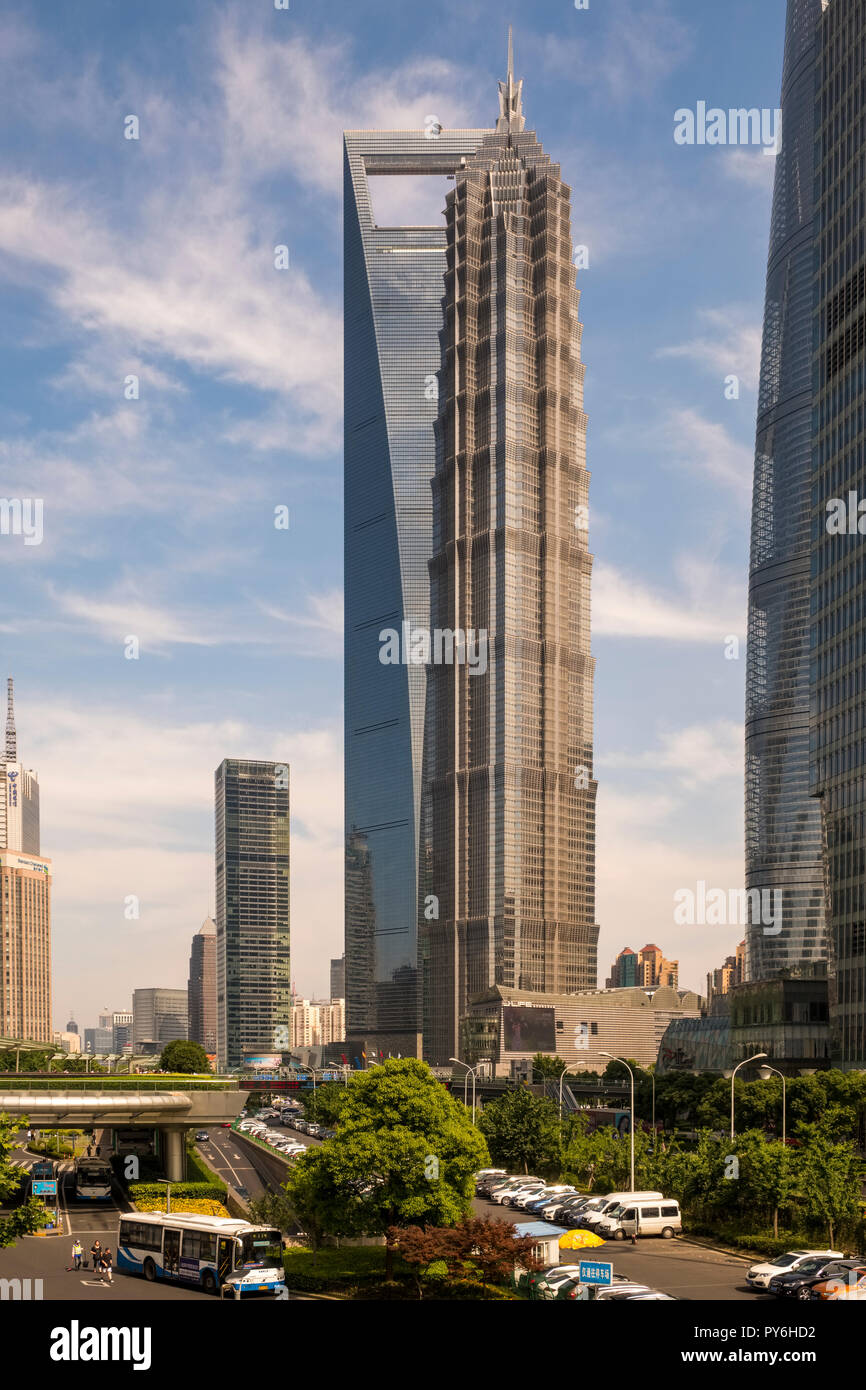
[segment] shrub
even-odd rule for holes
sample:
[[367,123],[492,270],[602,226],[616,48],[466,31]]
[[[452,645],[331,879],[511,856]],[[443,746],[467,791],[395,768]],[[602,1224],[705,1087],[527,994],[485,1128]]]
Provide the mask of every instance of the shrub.
[[[192,1198],[210,1200],[222,1203],[226,1197],[226,1186],[220,1183],[176,1183],[171,1186],[172,1206],[176,1200]],[[160,1183],[133,1182],[128,1185],[129,1198],[137,1205],[144,1202],[165,1203],[166,1187]]]
[[[173,1192],[172,1197],[172,1213],[191,1213],[225,1217],[229,1217],[230,1213],[219,1201],[206,1199],[182,1198],[176,1199]],[[137,1202],[137,1210],[144,1212],[165,1212],[166,1208],[165,1197],[158,1201]]]

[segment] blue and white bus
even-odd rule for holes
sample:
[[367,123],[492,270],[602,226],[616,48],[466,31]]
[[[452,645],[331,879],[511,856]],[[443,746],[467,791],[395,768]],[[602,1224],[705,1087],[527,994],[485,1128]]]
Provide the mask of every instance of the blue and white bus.
[[201,1288],[206,1292],[232,1298],[287,1298],[280,1231],[233,1218],[181,1213],[131,1213],[122,1216],[118,1232],[116,1268],[119,1272],[143,1275],[147,1280],[170,1279]]
[[101,1158],[81,1156],[74,1163],[73,1189],[76,1200],[99,1201],[110,1201],[112,1196],[112,1170],[109,1162]]

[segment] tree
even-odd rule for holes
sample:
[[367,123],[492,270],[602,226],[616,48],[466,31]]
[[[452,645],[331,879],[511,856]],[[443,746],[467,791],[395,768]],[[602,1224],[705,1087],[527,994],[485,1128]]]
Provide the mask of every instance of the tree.
[[823,1222],[828,1229],[829,1245],[833,1245],[834,1229],[844,1221],[853,1219],[857,1210],[860,1186],[858,1157],[851,1142],[835,1142],[833,1136],[835,1127],[832,1116],[829,1124],[801,1125],[798,1130],[798,1136],[805,1141],[801,1151],[802,1163],[801,1171],[806,1210],[814,1220]]
[[549,1099],[536,1097],[524,1087],[520,1087],[485,1105],[480,1118],[479,1127],[487,1140],[494,1161],[511,1170],[529,1172],[531,1167],[545,1167],[556,1161],[559,1148],[559,1126],[557,1109]]
[[411,1226],[395,1229],[388,1233],[402,1259],[414,1269],[419,1298],[423,1297],[422,1278],[435,1265],[444,1265],[451,1278],[458,1274],[474,1278],[479,1277],[482,1284],[502,1283],[512,1276],[516,1265],[531,1273],[540,1268],[541,1264],[534,1253],[535,1242],[532,1237],[516,1237],[511,1223],[479,1218],[466,1218],[450,1228]]
[[[7,1156],[16,1145],[16,1133],[22,1126],[27,1127],[27,1118],[13,1117],[0,1112],[0,1205],[7,1205],[20,1191],[24,1175],[21,1169],[9,1161]],[[14,1209],[7,1217],[0,1219],[0,1249],[13,1245],[19,1237],[33,1233],[46,1224],[45,1208],[38,1200],[31,1197]]]
[[315,1092],[306,1093],[303,1101],[305,1118],[330,1128],[336,1127],[348,1093],[348,1087],[343,1083],[330,1082],[317,1086]]
[[206,1052],[199,1043],[181,1039],[177,1039],[166,1044],[160,1056],[159,1067],[160,1071],[188,1074],[210,1072],[210,1065]]
[[567,1071],[567,1064],[559,1057],[538,1053],[532,1058],[533,1080],[553,1079],[558,1080],[563,1073]]

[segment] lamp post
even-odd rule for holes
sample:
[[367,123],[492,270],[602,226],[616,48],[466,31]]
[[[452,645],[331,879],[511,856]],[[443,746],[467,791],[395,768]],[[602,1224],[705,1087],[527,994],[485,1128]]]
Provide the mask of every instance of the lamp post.
[[734,1082],[737,1071],[742,1067],[753,1061],[765,1058],[768,1054],[762,1052],[743,1060],[735,1066],[731,1074],[731,1129],[730,1136],[732,1142],[735,1137],[734,1104]]
[[786,1142],[786,1079],[784,1074],[779,1070],[765,1063],[759,1069],[763,1079],[768,1080],[770,1072],[777,1075],[782,1079],[782,1140],[783,1146]]
[[600,1052],[600,1056],[606,1057],[612,1060],[616,1060],[625,1065],[629,1073],[631,1082],[630,1093],[630,1191],[635,1192],[635,1162],[634,1129],[635,1120],[634,1107],[634,1074],[628,1063],[622,1058],[616,1057],[606,1052]]
[[464,1104],[467,1105],[467,1089],[468,1079],[471,1074],[472,1080],[472,1123],[475,1124],[476,1106],[476,1077],[475,1070],[456,1057],[453,1057],[448,1060],[458,1065],[466,1068],[466,1076],[464,1079]]
[[160,1183],[166,1186],[166,1214],[170,1214],[171,1209],[170,1204],[170,1192],[172,1181],[167,1179],[157,1179]]
[[560,1072],[559,1091],[559,1119],[560,1131],[562,1126],[563,1085],[565,1077],[567,1073],[567,1066],[564,1065],[561,1074]]

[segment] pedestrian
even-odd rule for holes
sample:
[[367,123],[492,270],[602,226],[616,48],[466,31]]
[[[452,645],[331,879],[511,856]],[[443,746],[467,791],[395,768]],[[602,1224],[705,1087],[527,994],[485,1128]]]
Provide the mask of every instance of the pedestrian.
[[91,1157],[91,1146],[92,1145],[88,1144],[86,1152],[86,1156],[89,1158]]
[[96,1157],[99,1157],[101,1152],[101,1146],[97,1144],[96,1149]]
[[28,1143],[32,1142],[33,1134],[32,1129],[28,1128],[27,1133],[27,1139]]
[[103,1277],[107,1279],[108,1284],[111,1285],[113,1281],[112,1257],[110,1248],[106,1247],[102,1253],[101,1266]]
[[93,1261],[94,1272],[98,1272],[98,1268],[102,1249],[100,1241],[97,1238],[91,1247],[90,1251]]
[[76,1238],[72,1248],[72,1255],[74,1263],[74,1269],[78,1271],[81,1267],[81,1263],[84,1252],[82,1243]]

